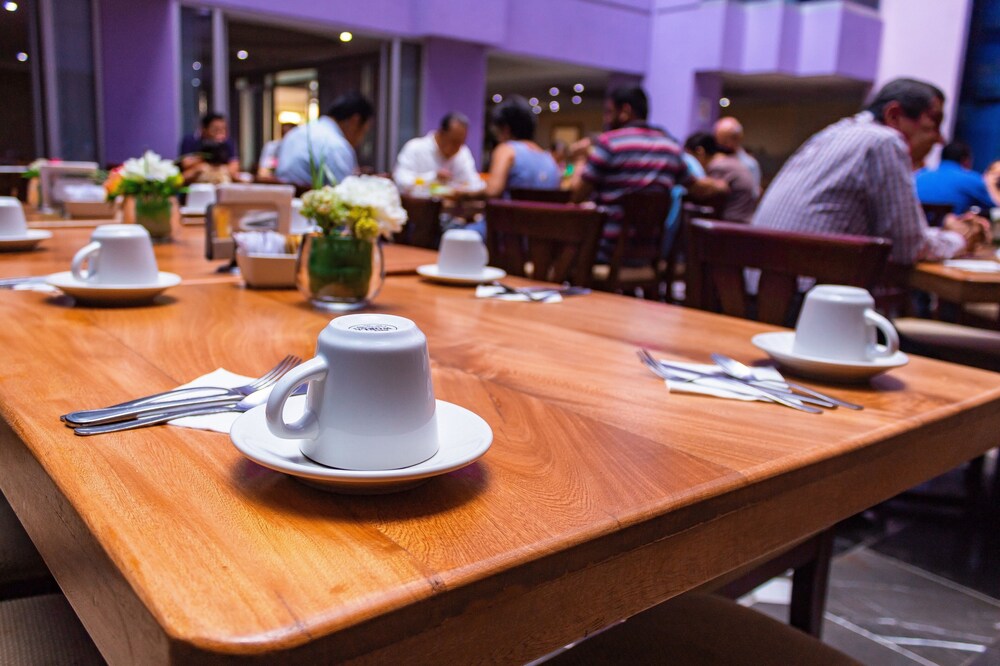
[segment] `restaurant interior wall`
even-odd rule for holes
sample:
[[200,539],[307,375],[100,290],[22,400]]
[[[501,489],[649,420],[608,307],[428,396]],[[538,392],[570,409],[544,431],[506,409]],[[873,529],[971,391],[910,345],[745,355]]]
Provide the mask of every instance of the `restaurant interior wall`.
[[984,170],[994,161],[1000,158],[1000,0],[975,0],[970,29],[955,136],[971,145],[974,158],[974,169]]

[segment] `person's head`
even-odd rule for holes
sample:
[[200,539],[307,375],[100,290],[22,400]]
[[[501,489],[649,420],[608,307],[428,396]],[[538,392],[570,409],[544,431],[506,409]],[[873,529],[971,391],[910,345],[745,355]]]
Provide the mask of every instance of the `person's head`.
[[944,93],[938,88],[928,83],[911,79],[900,78],[889,82],[881,88],[867,108],[873,115],[876,121],[899,131],[905,138],[909,146],[912,160],[916,163],[921,162],[933,146],[943,140],[940,130],[943,114]]
[[696,132],[688,137],[684,144],[685,151],[694,156],[703,167],[707,168],[711,160],[719,151],[719,147],[714,136],[707,132]]
[[222,143],[227,139],[228,133],[227,121],[223,115],[218,113],[210,113],[201,118],[201,137],[216,143]]
[[280,133],[281,137],[285,136],[293,129],[298,126],[294,123],[281,123],[280,128]]
[[953,141],[945,146],[942,150],[941,159],[958,163],[966,168],[971,168],[972,164],[972,152],[969,145],[960,141]]
[[604,105],[604,125],[606,129],[617,129],[633,121],[645,121],[648,115],[648,100],[646,94],[640,86],[622,86],[612,90],[606,98]]
[[465,115],[455,112],[450,112],[443,117],[435,134],[435,139],[439,149],[446,159],[454,156],[465,144],[468,133],[469,120]]
[[336,98],[328,109],[326,115],[332,118],[339,126],[345,137],[352,146],[357,147],[362,143],[370,127],[374,113],[374,107],[370,101],[358,92],[352,91],[343,94]]
[[719,146],[730,151],[735,151],[739,149],[743,142],[744,134],[743,128],[740,122],[734,117],[723,117],[716,121],[714,128],[714,137]]
[[533,140],[536,124],[535,115],[527,101],[522,96],[512,95],[493,108],[491,115],[491,123],[495,137],[498,141],[515,140]]

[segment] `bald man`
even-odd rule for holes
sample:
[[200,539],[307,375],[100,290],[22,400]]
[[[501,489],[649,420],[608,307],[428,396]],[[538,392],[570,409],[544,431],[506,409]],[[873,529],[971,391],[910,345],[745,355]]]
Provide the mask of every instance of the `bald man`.
[[714,135],[718,145],[732,152],[749,170],[753,177],[755,190],[758,197],[761,191],[761,169],[757,160],[742,148],[744,135],[742,125],[734,117],[722,117],[714,124]]

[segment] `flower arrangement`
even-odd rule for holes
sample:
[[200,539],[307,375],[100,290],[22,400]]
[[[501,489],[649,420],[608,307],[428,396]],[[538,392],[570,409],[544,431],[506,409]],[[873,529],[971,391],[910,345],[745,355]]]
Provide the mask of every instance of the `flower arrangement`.
[[335,186],[327,186],[307,192],[303,196],[302,215],[313,220],[326,236],[348,236],[367,241],[373,240],[380,235],[387,238],[400,230],[407,220],[407,213],[402,207],[398,190],[393,182],[385,178],[372,176],[350,176]]
[[142,157],[129,159],[121,166],[111,171],[103,184],[110,202],[122,195],[132,195],[145,198],[164,200],[183,191],[183,179],[177,166],[171,161],[163,158],[149,149]]

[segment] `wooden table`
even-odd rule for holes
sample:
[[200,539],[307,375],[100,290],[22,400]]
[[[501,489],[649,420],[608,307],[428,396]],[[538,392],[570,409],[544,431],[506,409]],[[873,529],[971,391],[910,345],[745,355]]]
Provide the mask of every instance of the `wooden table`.
[[1000,273],[975,272],[946,266],[942,263],[923,262],[918,264],[911,272],[909,282],[912,287],[936,294],[942,300],[961,305],[972,303],[1000,303]]
[[769,326],[600,292],[547,305],[474,299],[470,289],[431,285],[414,276],[391,276],[374,309],[412,318],[428,335],[436,397],[474,410],[491,425],[496,439],[478,463],[397,495],[359,497],[326,494],[244,460],[223,434],[167,427],[82,439],[61,425],[58,414],[166,389],[218,367],[256,376],[287,352],[309,357],[329,316],[316,312],[294,291],[255,291],[224,284],[184,284],[171,291],[172,300],[140,309],[67,308],[33,292],[0,292],[4,378],[0,385],[0,485],[98,646],[111,663],[204,663],[255,658],[268,663],[523,662],[638,611],[780,551],[786,546],[994,447],[1000,423],[1000,383],[996,374],[919,358],[868,385],[834,390],[867,408],[860,412],[841,410],[816,416],[768,405],[670,393],[636,361],[634,349],[642,344],[673,358],[704,361],[711,350],[748,360],[760,358],[749,338]]

